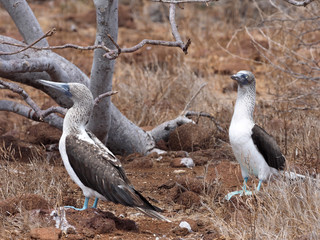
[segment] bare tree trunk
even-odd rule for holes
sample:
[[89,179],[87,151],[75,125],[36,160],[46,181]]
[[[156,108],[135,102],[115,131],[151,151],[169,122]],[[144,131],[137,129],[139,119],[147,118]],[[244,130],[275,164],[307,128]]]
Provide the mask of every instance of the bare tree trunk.
[[[94,0],[96,11],[97,30],[95,44],[98,45],[104,45],[111,49],[115,47],[107,35],[109,34],[117,42],[118,30],[118,0]],[[101,94],[112,90],[112,76],[113,78],[115,60],[110,60],[104,57],[105,51],[101,49],[94,49],[94,57],[91,74],[90,89],[94,98]],[[111,102],[110,97],[105,98],[95,107],[90,121],[88,127],[102,142],[107,143],[107,137],[111,122],[110,111],[110,106]]]
[[[32,49],[28,49],[24,52],[12,55],[0,55],[0,77],[32,86],[45,92],[51,97],[60,105],[65,107],[69,107],[73,104],[59,93],[51,89],[47,89],[42,85],[38,84],[36,80],[41,79],[63,82],[78,82],[83,84],[90,88],[95,97],[112,89],[112,77],[114,69],[114,60],[109,60],[103,57],[104,51],[95,49],[91,80],[79,69],[69,61],[54,52],[46,50],[38,51]],[[123,115],[112,103],[110,97],[99,103],[89,124],[90,130],[94,132],[98,137],[106,142],[111,151],[121,154],[127,154],[138,152],[145,155],[155,149],[155,139],[160,139],[169,135],[167,134],[182,123],[190,122],[188,118],[180,117],[163,124],[155,131],[147,132],[138,127]],[[11,16],[24,39],[28,43],[32,43],[44,35],[38,22],[26,1],[20,0],[0,0],[2,4]],[[111,50],[115,48],[107,35],[109,33],[116,42],[118,30],[118,0],[96,0],[95,4],[97,12],[97,25],[96,44],[106,44]],[[34,110],[28,106],[5,100],[0,100],[0,111],[10,111],[34,120]],[[58,128],[62,129],[62,118],[52,114],[44,118],[44,121]],[[14,52],[21,48],[12,45],[0,44],[0,51],[5,52]],[[22,43],[14,39],[0,35],[0,41],[21,44]],[[38,44],[41,46],[48,46],[47,40],[43,39]],[[165,133],[162,133],[163,126],[171,126],[164,129]]]
[[[9,14],[15,23],[20,33],[26,42],[28,44],[29,44],[40,38],[43,34],[42,30],[39,23],[34,15],[27,2],[23,0],[24,1],[18,0],[1,0],[1,3],[6,10]],[[49,46],[49,45],[46,39],[43,39],[36,45],[44,47]]]

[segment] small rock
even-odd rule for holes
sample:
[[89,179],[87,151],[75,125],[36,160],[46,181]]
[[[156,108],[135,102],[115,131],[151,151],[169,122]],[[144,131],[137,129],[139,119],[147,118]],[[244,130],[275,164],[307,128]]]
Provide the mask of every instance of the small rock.
[[188,224],[189,226],[191,231],[196,232],[199,230],[198,224],[195,220],[189,219],[183,219],[183,220],[180,224],[183,222],[189,223]]
[[186,172],[186,170],[178,169],[180,170],[174,170],[173,173],[176,174],[185,174]]
[[171,167],[176,167],[174,168],[182,167],[186,167],[191,168],[195,166],[195,165],[192,159],[190,158],[185,157],[183,158],[174,158],[170,164]]
[[189,231],[187,232],[192,232],[192,231],[191,227],[189,223],[185,221],[181,221],[183,222],[180,222],[179,227],[181,228],[185,228]]
[[49,227],[45,228],[37,228],[31,229],[30,233],[30,237],[33,239],[46,240],[57,240],[61,237],[62,231],[59,229],[52,227]]
[[189,158],[185,157],[187,158],[182,158],[181,160],[181,164],[189,168],[191,168],[195,166],[194,162],[192,158]]

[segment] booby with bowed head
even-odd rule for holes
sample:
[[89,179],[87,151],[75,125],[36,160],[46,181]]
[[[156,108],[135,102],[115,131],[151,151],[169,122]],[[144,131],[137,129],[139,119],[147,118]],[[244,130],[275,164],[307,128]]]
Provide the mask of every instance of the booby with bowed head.
[[110,201],[137,209],[149,216],[163,220],[170,221],[160,214],[161,209],[152,205],[132,186],[123,169],[121,163],[105,145],[92,133],[85,128],[90,119],[94,104],[93,96],[88,88],[82,84],[76,83],[59,83],[40,80],[42,84],[59,90],[73,101],[73,105],[66,113],[63,124],[63,132],[59,142],[59,150],[66,169],[71,178],[82,190],[85,197],[84,207],[80,209],[72,206],[66,206],[78,210],[84,210],[88,208],[88,204],[89,198],[94,197],[95,199],[93,206],[96,209],[98,200],[99,199]]
[[241,172],[244,179],[244,183],[243,190],[229,193],[225,198],[229,201],[233,195],[239,194],[252,195],[251,191],[246,190],[246,184],[250,175],[258,176],[259,182],[257,189],[259,192],[262,182],[269,179],[274,174],[278,174],[279,170],[284,170],[285,166],[285,159],[279,147],[274,139],[263,129],[254,123],[253,115],[255,104],[256,89],[255,84],[256,83],[254,75],[248,71],[240,71],[236,74],[230,77],[234,80],[238,82],[238,93],[233,115],[229,129],[229,138],[235,158],[239,163],[241,168]]

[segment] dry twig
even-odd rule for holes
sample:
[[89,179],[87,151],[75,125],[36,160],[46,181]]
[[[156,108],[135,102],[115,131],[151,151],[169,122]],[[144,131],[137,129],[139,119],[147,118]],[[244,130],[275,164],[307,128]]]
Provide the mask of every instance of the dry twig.
[[180,115],[184,115],[184,114],[189,107],[190,105],[194,100],[200,92],[207,84],[206,82],[204,83],[202,83],[198,90],[196,92],[191,98],[187,104],[186,105],[184,109],[181,113]]
[[[176,6],[176,3],[180,3],[183,1],[171,2],[167,1],[167,3],[172,3],[170,4],[169,13],[169,17],[172,33],[175,39],[175,41],[153,40],[149,39],[145,39],[141,41],[141,42],[134,46],[129,48],[120,48],[118,44],[110,37],[112,36],[108,36],[111,41],[112,41],[116,48],[115,50],[111,50],[104,55],[106,57],[109,59],[114,59],[118,57],[121,53],[131,53],[136,51],[140,49],[146,45],[146,44],[153,45],[157,45],[171,47],[180,47],[186,55],[188,53],[188,49],[191,43],[191,39],[188,39],[186,43],[183,42],[178,31],[177,25],[175,21]],[[205,2],[203,1],[197,1],[200,2]]]
[[[27,49],[31,48],[40,41],[45,38],[48,37],[52,36],[54,33],[55,35],[56,29],[54,28],[50,30],[41,37],[32,43],[28,45],[21,45],[18,47],[23,47],[23,49],[13,52],[0,52],[0,55],[12,55],[20,53],[27,50]],[[5,42],[1,42],[3,44],[5,44],[17,46],[19,45]]]
[[99,104],[99,103],[103,98],[111,96],[118,93],[117,91],[108,91],[108,92],[101,94],[97,97],[95,98],[94,103],[95,106]]
[[198,118],[201,117],[206,117],[210,119],[212,121],[213,121],[219,131],[224,132],[226,132],[220,125],[218,121],[215,118],[215,117],[208,113],[203,112],[199,112],[189,111],[185,113],[185,117],[197,116]]

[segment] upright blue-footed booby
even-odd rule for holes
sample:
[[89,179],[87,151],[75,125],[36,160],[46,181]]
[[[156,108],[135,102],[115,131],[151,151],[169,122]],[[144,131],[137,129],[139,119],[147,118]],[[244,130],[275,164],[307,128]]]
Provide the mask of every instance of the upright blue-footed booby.
[[72,206],[66,206],[78,210],[84,210],[88,208],[88,202],[90,197],[96,197],[93,206],[96,209],[98,200],[99,199],[110,201],[134,208],[149,216],[163,220],[170,221],[160,214],[162,210],[152,205],[132,186],[123,169],[121,163],[105,145],[92,133],[85,128],[90,119],[94,104],[93,96],[88,88],[82,84],[76,83],[59,83],[40,80],[42,84],[56,89],[62,92],[73,101],[73,106],[68,110],[63,123],[63,132],[59,142],[59,150],[65,167],[72,180],[81,188],[85,197],[84,207],[80,209]]
[[229,138],[232,148],[234,154],[241,167],[241,172],[244,179],[244,183],[243,190],[232,192],[226,195],[225,199],[230,200],[232,196],[239,194],[251,195],[253,192],[246,190],[246,184],[250,175],[258,176],[259,182],[257,189],[259,192],[262,182],[269,179],[274,174],[278,174],[279,170],[284,170],[285,166],[285,159],[281,152],[281,151],[275,140],[263,129],[254,123],[253,119],[253,115],[255,104],[256,89],[255,84],[255,77],[250,71],[240,71],[236,74],[230,77],[234,80],[238,82],[238,93],[233,115],[229,129]]

